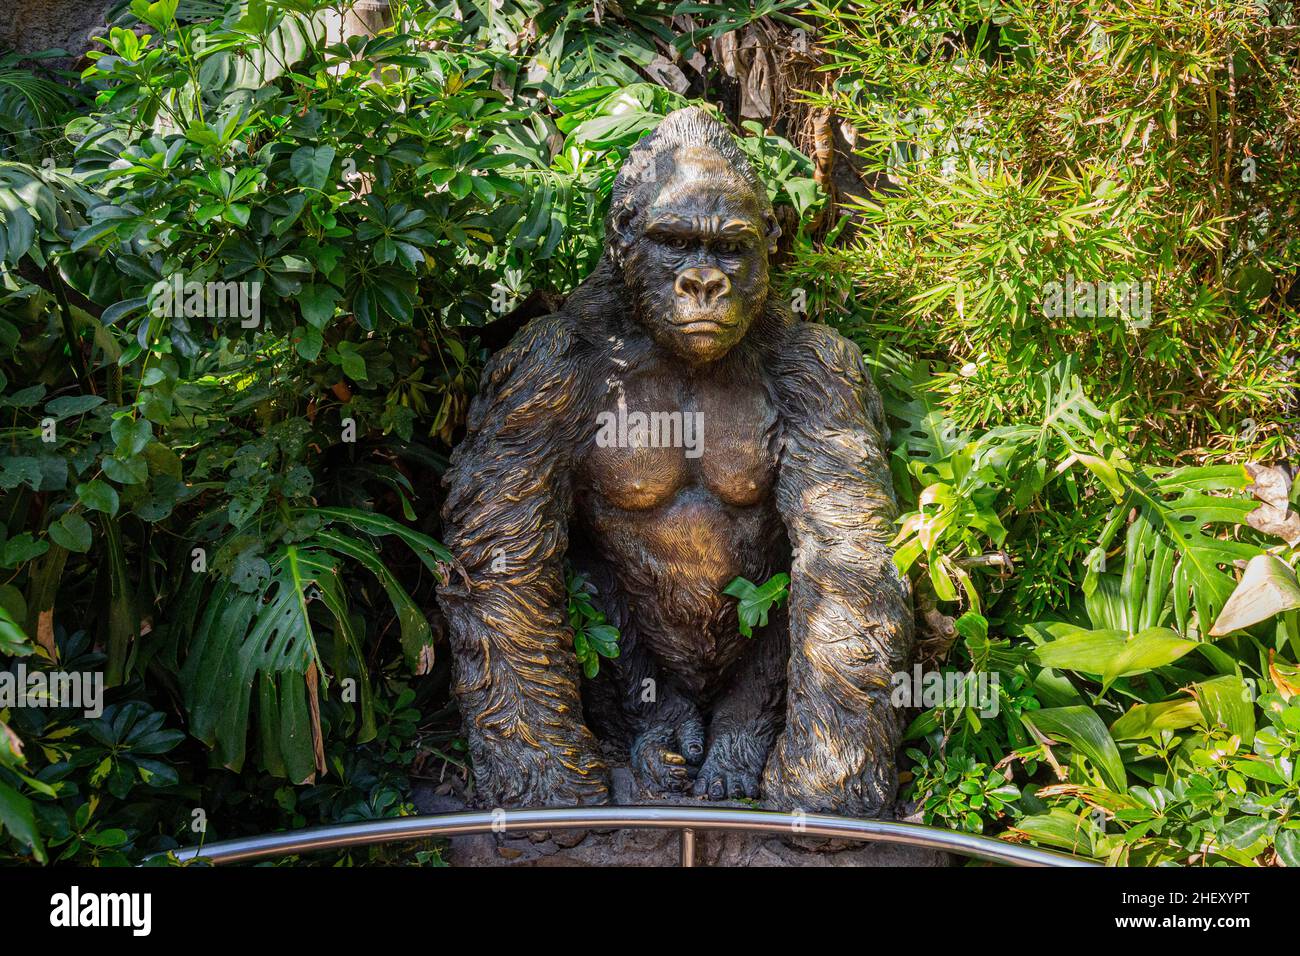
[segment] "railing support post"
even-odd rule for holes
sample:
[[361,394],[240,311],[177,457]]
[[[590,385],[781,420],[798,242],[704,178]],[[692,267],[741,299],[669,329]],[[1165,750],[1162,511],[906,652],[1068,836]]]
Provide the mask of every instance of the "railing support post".
[[695,867],[695,832],[692,828],[686,827],[681,830],[680,853],[680,866],[691,868]]

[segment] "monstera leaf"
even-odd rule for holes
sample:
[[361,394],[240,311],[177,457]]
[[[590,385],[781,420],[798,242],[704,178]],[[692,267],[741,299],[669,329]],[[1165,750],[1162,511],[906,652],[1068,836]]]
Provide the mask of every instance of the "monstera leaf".
[[13,265],[30,253],[39,264],[43,264],[38,241],[42,236],[55,237],[58,226],[80,225],[81,211],[93,202],[91,195],[71,176],[53,171],[45,173],[22,163],[0,160],[0,263]]
[[[301,784],[325,769],[319,722],[319,695],[322,671],[308,604],[318,598],[340,631],[354,640],[339,585],[339,567],[333,556],[319,550],[288,546],[271,558],[269,586],[264,593],[241,593],[229,579],[220,583],[210,595],[181,674],[193,734],[215,749],[219,763],[237,771],[243,766],[252,695],[256,688],[261,759],[267,771]],[[361,695],[363,709],[369,705],[368,692]]]
[[[261,88],[289,70],[313,48],[321,45],[327,34],[324,15],[298,13],[290,11],[275,11],[264,18],[249,14],[229,24],[226,29],[210,25],[208,37],[200,53],[202,60],[199,76],[199,86],[205,97],[214,101],[234,90]],[[257,46],[241,46],[236,50],[234,40],[240,36],[258,36]]]
[[[1228,526],[1245,525],[1247,517],[1256,506],[1252,500],[1207,495],[1192,490],[1162,507],[1149,506],[1160,518],[1169,539],[1174,542],[1179,554],[1174,576],[1173,589],[1175,619],[1180,630],[1186,631],[1192,608],[1196,611],[1201,632],[1207,632],[1235,588],[1235,579],[1231,569],[1235,560],[1248,560],[1263,552],[1261,548],[1250,543],[1213,536],[1206,532],[1211,528],[1220,533]],[[1178,487],[1198,486],[1203,482],[1211,488],[1241,490],[1250,479],[1244,468],[1237,466],[1180,469],[1156,483],[1162,491]]]
[[891,436],[894,458],[904,469],[900,486],[907,487],[906,477],[909,465],[914,462],[932,465],[947,458],[965,443],[966,437],[956,427],[949,417],[941,397],[928,384],[933,374],[928,362],[918,361],[890,379],[891,388],[884,392],[885,409],[891,420]]
[[433,637],[428,621],[379,556],[373,537],[399,536],[431,571],[452,559],[439,543],[384,516],[341,508],[321,508],[309,514],[322,525],[306,542],[283,545],[268,557],[258,587],[246,592],[247,581],[234,576],[222,579],[208,592],[204,578],[195,578],[183,592],[177,632],[189,635],[181,678],[192,734],[214,748],[219,763],[237,771],[244,763],[250,726],[255,712],[259,756],[264,769],[300,784],[325,771],[319,708],[320,693],[329,686],[329,669],[321,654],[316,635],[325,627],[334,636],[334,669],[345,668],[357,676],[361,742],[375,736],[374,718],[362,642],[352,623],[342,573],[348,561],[365,568],[377,576],[398,618],[403,649],[414,672],[423,674],[432,662]]
[[[1186,634],[1195,610],[1200,634],[1206,633],[1235,588],[1233,562],[1251,559],[1264,552],[1258,545],[1226,538],[1225,533],[1246,524],[1246,518],[1258,505],[1251,499],[1207,492],[1239,492],[1251,482],[1243,465],[1188,467],[1149,474],[1137,469],[1120,472],[1128,493],[1114,509],[1083,583],[1089,615],[1095,625],[1133,633],[1163,624],[1166,613],[1172,612],[1176,629]],[[1103,555],[1131,512],[1134,516],[1126,531],[1123,568],[1120,577],[1107,574]]]

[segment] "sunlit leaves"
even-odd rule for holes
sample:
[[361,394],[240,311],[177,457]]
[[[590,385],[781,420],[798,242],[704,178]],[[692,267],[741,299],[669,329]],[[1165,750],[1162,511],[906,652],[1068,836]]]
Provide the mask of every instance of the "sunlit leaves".
[[781,606],[787,598],[790,579],[786,573],[777,573],[759,586],[743,577],[737,577],[724,588],[723,593],[738,599],[737,610],[738,629],[743,636],[752,637],[755,628],[767,626],[770,611]]

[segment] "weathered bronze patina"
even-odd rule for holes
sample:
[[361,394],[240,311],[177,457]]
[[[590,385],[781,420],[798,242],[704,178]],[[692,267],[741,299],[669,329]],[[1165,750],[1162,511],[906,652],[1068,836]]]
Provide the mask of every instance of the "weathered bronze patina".
[[[765,190],[724,127],[699,108],[675,112],[634,149],[614,185],[604,258],[558,313],[534,320],[491,361],[445,481],[444,534],[466,574],[440,590],[455,657],[455,683],[481,803],[500,807],[604,802],[610,797],[604,753],[623,749],[644,789],[713,798],[756,797],[776,808],[878,814],[896,790],[897,717],[889,704],[889,677],[904,667],[912,639],[909,594],[890,561],[892,501],[882,407],[857,348],[824,325],[801,322],[769,297],[768,260],[779,232]],[[598,587],[598,603],[622,633],[621,653],[588,682],[579,675],[566,616],[565,558]],[[748,639],[737,633],[736,602],[722,591],[738,575],[760,583],[783,569],[791,574],[789,606]]]

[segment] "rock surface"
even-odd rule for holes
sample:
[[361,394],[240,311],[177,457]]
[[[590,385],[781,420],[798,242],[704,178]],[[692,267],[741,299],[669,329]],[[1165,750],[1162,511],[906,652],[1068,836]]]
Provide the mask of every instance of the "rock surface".
[[[681,837],[678,830],[623,830],[603,832],[562,831],[503,835],[487,834],[453,838],[447,860],[454,866],[680,866]],[[892,844],[859,844],[836,850],[809,849],[789,844],[785,836],[696,830],[695,865],[719,867],[744,866],[843,867],[946,866],[955,862],[949,854]],[[625,768],[615,768],[612,775],[615,802],[621,805],[700,805],[701,801],[690,797],[649,801],[636,797],[631,773]],[[430,788],[416,788],[415,804],[422,813],[452,812],[466,809],[464,802],[452,796],[436,796]],[[747,808],[746,803],[711,801],[708,806]]]
[[8,48],[25,54],[52,49],[63,49],[70,59],[59,61],[56,65],[66,67],[94,44],[94,38],[106,33],[105,18],[113,0],[15,0],[0,8],[0,50]]

